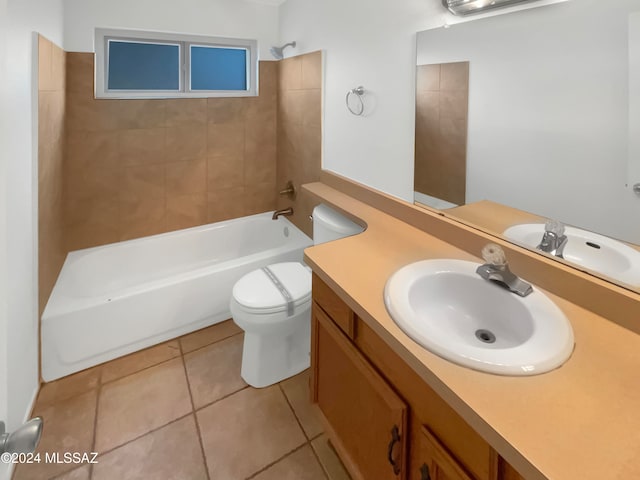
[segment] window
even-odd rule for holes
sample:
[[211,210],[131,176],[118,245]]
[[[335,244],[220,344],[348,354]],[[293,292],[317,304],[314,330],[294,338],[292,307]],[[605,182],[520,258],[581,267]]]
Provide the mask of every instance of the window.
[[248,40],[191,36],[148,32],[96,29],[96,98],[161,98],[184,97],[245,96],[257,96],[257,41]]

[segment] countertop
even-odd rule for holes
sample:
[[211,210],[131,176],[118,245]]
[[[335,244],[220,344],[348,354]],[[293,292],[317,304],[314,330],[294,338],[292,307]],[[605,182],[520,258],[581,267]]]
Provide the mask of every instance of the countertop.
[[[596,314],[542,289],[568,317],[574,330],[575,348],[573,355],[562,367],[546,374],[527,377],[506,377],[475,371],[447,361],[421,347],[401,331],[388,315],[383,300],[384,285],[391,274],[408,263],[429,258],[453,258],[482,262],[478,258],[322,183],[305,185],[308,192],[348,214],[367,227],[362,234],[305,249],[305,262],[379,335],[504,458],[527,479],[595,480],[640,479],[640,336]],[[525,280],[527,274],[518,272]]]

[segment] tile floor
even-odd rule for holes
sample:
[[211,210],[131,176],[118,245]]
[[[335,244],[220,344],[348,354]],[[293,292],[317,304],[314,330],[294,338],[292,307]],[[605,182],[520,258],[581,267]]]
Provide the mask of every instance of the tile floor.
[[13,480],[165,480],[349,480],[348,476],[323,433],[316,406],[309,402],[308,371],[272,387],[257,389],[247,386],[240,377],[240,369],[243,337],[242,332],[230,320],[42,386],[33,414],[44,417],[44,433],[38,450],[44,459],[45,452],[98,452],[97,464],[41,463],[17,466]]

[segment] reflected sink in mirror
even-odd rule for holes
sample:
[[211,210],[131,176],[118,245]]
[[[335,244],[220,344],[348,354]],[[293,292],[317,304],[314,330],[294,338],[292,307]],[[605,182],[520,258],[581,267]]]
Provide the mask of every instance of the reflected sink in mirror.
[[[563,258],[577,266],[592,270],[597,273],[609,276],[613,279],[636,287],[640,286],[640,252],[632,247],[611,238],[581,229],[567,226],[564,233],[568,240],[563,253]],[[508,239],[534,249],[539,245],[545,230],[545,225],[540,223],[515,225],[505,230],[502,234]]]
[[430,351],[446,359],[469,368],[501,375],[536,375],[555,369],[567,361],[573,351],[574,339],[570,323],[560,309],[546,296],[536,288],[529,296],[521,297],[490,281],[482,279],[476,272],[477,263],[458,260],[441,259],[415,262],[400,269],[389,278],[385,287],[384,299],[388,312],[396,324],[411,338]]

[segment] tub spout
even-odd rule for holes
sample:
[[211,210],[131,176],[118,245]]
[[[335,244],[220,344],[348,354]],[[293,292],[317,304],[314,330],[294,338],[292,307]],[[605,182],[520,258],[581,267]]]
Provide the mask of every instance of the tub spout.
[[289,208],[278,210],[277,210],[273,213],[272,220],[276,220],[282,215],[286,216],[290,216],[293,215],[293,208],[291,207],[287,207]]

